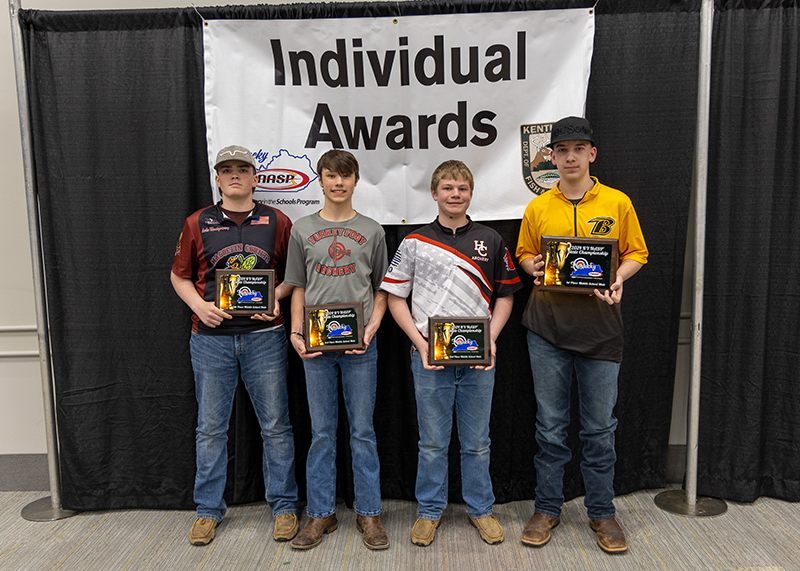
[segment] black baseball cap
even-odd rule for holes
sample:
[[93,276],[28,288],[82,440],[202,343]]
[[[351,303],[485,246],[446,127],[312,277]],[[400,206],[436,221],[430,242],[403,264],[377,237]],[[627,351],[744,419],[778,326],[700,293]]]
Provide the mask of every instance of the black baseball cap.
[[570,140],[585,140],[591,142],[595,147],[595,137],[591,126],[586,118],[572,116],[564,118],[553,124],[551,131],[551,138],[547,146],[553,149],[553,145],[559,142]]

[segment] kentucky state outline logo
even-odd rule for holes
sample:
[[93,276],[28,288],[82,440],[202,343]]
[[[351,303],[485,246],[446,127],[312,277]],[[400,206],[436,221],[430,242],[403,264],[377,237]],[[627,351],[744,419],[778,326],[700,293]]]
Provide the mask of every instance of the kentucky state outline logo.
[[586,277],[599,278],[603,276],[602,267],[598,265],[588,261],[584,258],[578,258],[573,260],[571,264],[573,270],[569,277],[575,278],[578,277]]
[[346,324],[341,324],[337,321],[333,321],[327,325],[328,337],[344,337],[349,336],[353,334],[352,328]]
[[257,184],[255,192],[269,193],[274,192],[297,192],[308,188],[311,183],[317,179],[317,175],[312,166],[310,158],[306,155],[295,155],[284,149],[280,149],[277,155],[263,149],[260,149],[253,154],[256,162],[260,165],[257,169]]
[[261,302],[263,298],[261,292],[256,290],[252,290],[247,286],[241,288],[238,292],[238,301],[243,302]]
[[475,340],[469,339],[462,335],[458,335],[452,340],[453,348],[453,352],[475,351],[479,350],[478,344]]
[[522,169],[523,178],[527,186],[534,194],[539,195],[555,186],[559,179],[558,170],[550,160],[550,149],[546,146],[550,140],[552,123],[533,124],[521,125],[520,129],[521,137]]

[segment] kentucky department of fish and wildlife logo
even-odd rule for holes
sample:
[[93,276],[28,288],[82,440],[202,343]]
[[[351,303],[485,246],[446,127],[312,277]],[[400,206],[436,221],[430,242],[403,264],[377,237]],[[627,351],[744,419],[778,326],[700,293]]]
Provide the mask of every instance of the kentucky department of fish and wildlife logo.
[[550,160],[550,149],[546,146],[550,140],[552,123],[533,124],[521,125],[520,130],[521,136],[522,170],[523,178],[527,186],[534,194],[538,195],[554,187],[559,179],[558,170]]

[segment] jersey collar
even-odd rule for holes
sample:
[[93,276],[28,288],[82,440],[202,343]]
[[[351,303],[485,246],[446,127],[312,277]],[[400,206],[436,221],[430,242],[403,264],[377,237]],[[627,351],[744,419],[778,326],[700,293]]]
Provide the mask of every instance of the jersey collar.
[[[468,214],[467,216],[468,223],[463,226],[456,229],[455,234],[456,236],[466,233],[473,224],[473,222]],[[434,224],[440,231],[449,236],[454,235],[451,229],[442,225],[439,221],[438,216],[434,220]]]

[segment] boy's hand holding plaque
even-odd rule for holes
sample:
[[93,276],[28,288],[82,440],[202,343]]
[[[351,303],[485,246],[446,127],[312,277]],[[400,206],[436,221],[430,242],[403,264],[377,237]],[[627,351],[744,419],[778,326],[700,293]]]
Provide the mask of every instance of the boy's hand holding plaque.
[[609,289],[616,279],[616,272],[618,265],[618,239],[543,236],[541,248],[542,257],[545,263],[543,268],[544,274],[539,290],[555,292],[591,294],[595,289],[602,290]]
[[342,351],[364,349],[363,302],[350,303],[304,306],[305,346],[307,352]]
[[489,317],[478,318],[428,317],[428,365],[463,366],[491,365],[491,343]]

